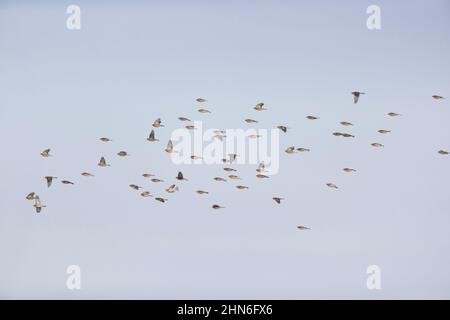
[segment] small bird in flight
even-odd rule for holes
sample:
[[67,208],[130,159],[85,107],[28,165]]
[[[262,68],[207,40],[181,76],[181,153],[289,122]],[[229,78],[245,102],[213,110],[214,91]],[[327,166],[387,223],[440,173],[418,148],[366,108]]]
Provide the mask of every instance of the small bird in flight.
[[158,197],[156,198],[155,199],[155,200],[160,202],[164,203],[169,200],[167,199]]
[[193,130],[196,129],[194,125],[188,125],[184,127],[189,130]]
[[355,172],[356,172],[356,170],[351,168],[343,168],[343,171],[348,173]]
[[266,172],[265,168],[265,164],[264,161],[261,161],[258,166],[256,170],[258,173],[262,173]]
[[265,179],[270,177],[269,176],[261,174],[257,174],[256,177],[261,179]]
[[121,151],[116,154],[121,157],[129,156],[129,154],[125,151]]
[[450,153],[448,151],[444,150],[439,150],[438,153],[442,155],[447,155]]
[[200,103],[208,102],[207,101],[207,100],[203,98],[197,98],[196,101]]
[[151,131],[148,138],[146,139],[151,142],[159,141],[160,140],[155,138],[155,134],[154,130],[151,130]]
[[213,204],[215,205],[212,205],[212,208],[218,210],[216,209],[226,208],[224,207],[223,207],[217,204]]
[[66,180],[62,180],[61,183],[63,184],[70,185],[74,185],[74,183],[70,181]]
[[135,190],[138,190],[142,188],[143,187],[134,184],[130,184],[129,187]]
[[338,189],[338,187],[333,183],[327,183],[326,185],[330,188]]
[[200,195],[210,194],[209,193],[209,192],[201,190],[197,190],[196,193]]
[[157,118],[152,125],[153,127],[157,128],[164,127],[164,125],[162,125],[162,122],[160,118]]
[[442,96],[438,95],[434,95],[431,97],[437,100],[446,99]]
[[57,179],[57,177],[49,176],[45,176],[45,178],[47,182],[47,186],[50,187],[52,184],[53,179]]
[[155,178],[154,178],[150,180],[153,182],[156,183],[164,182],[165,181]]
[[259,122],[255,120],[250,118],[246,118],[244,121],[247,123],[257,123]]
[[185,180],[183,181],[188,181],[188,179],[185,179],[182,172],[180,171],[177,176],[176,179],[181,181]]
[[340,124],[344,126],[352,126],[354,125],[350,122],[345,121],[341,121]]
[[296,229],[303,230],[312,230],[310,228],[300,225],[296,227],[298,228]]
[[310,120],[316,120],[320,118],[315,116],[314,116],[310,115],[305,117]]
[[288,154],[291,154],[295,153],[295,147],[293,146],[289,147],[284,151]]
[[207,109],[201,108],[197,110],[199,111],[197,112],[204,113],[210,113],[212,112]]
[[386,134],[391,132],[391,130],[387,130],[381,129],[377,131],[382,134]]
[[98,139],[103,142],[108,142],[112,141],[112,140],[106,137],[102,137]]
[[31,200],[35,199],[35,192],[30,192],[32,193],[29,193],[26,197],[27,200]]
[[223,168],[224,171],[231,172],[237,172],[237,170],[232,168],[224,167],[226,168]]
[[190,159],[191,158],[193,160],[198,160],[202,159],[202,157],[194,155],[191,155]]
[[144,191],[146,192],[142,192],[140,195],[143,197],[153,197],[150,193],[149,191]]
[[244,189],[249,189],[249,187],[241,185],[237,185],[236,188],[239,189],[243,190]]
[[42,208],[46,207],[46,205],[42,205],[42,204],[38,195],[37,194],[34,198],[35,202],[34,206],[36,210],[36,213],[40,213],[42,209]]
[[40,155],[43,157],[49,157],[53,155],[50,154],[50,150],[52,149],[47,149],[43,151],[42,151]]
[[145,173],[141,175],[145,178],[149,178],[155,176],[154,174],[146,173]]
[[386,115],[393,117],[400,116],[400,114],[394,112],[390,112]]
[[94,175],[88,172],[84,172],[80,174],[83,176],[88,177],[93,177]]
[[309,148],[305,148],[299,147],[301,148],[297,148],[297,151],[302,152],[310,152],[310,149]]
[[223,178],[219,177],[215,177],[214,179],[215,181],[226,182],[227,180]]
[[179,189],[175,184],[173,184],[165,190],[169,193],[173,193],[180,190]]
[[228,175],[228,178],[232,180],[240,180],[240,178],[236,175]]
[[174,152],[173,148],[173,144],[171,140],[170,139],[165,149],[166,152],[168,153],[172,153]]
[[380,143],[375,142],[375,143],[370,144],[372,145],[372,146],[377,148],[382,147],[384,147],[384,145]]
[[284,198],[274,197],[272,198],[276,203],[281,204],[281,201],[285,199]]
[[98,166],[102,167],[106,167],[111,165],[109,164],[107,164],[105,158],[102,156],[98,164]]
[[189,118],[185,117],[179,117],[177,118],[181,121],[191,121]]
[[278,128],[278,129],[285,133],[288,131],[288,127],[281,125],[280,125],[276,127]]
[[255,110],[260,111],[266,110],[268,109],[264,108],[264,103],[260,102],[262,103],[258,103],[254,108]]
[[366,93],[362,92],[355,91],[353,92],[352,93],[354,100],[355,105],[359,100],[360,95],[362,95]]

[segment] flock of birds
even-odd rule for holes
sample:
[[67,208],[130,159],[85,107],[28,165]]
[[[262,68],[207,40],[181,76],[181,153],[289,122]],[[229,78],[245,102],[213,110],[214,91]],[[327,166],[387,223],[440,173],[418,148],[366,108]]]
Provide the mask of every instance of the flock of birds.
[[[34,200],[34,207],[38,214],[47,206],[42,203],[39,196],[34,191],[25,196],[27,200]],[[147,140],[154,143],[160,140],[156,138],[155,130],[164,126],[160,117],[154,121],[152,125],[155,129],[152,129]],[[256,178],[263,179],[269,178],[269,176],[263,174],[266,172],[263,160],[256,169]],[[311,149],[291,146],[285,150],[285,154],[292,154],[298,152],[310,152]],[[224,167],[223,170],[229,174],[228,177],[231,180],[240,180],[239,176],[236,175],[237,169],[229,167]],[[165,182],[163,180],[156,178],[155,174],[145,173],[141,175],[155,183]],[[231,165],[235,162],[238,156],[237,154],[229,154],[229,159],[222,159],[222,163]],[[349,138],[354,138],[354,135],[344,132],[333,132],[334,136]],[[219,130],[215,130],[215,138],[222,140],[226,138],[225,131]],[[366,94],[355,90],[352,94],[354,103],[358,103],[360,96]],[[59,178],[54,176],[45,176],[47,187],[51,187],[54,180]],[[169,193],[174,193],[180,190],[177,185],[171,184],[165,191]],[[164,151],[168,153],[176,152],[170,139]],[[110,166],[102,155],[97,166],[104,168]],[[263,111],[267,110],[264,103],[259,103],[253,108],[257,111]],[[52,157],[50,153],[51,149],[46,149],[39,154],[45,158]],[[180,181],[187,181],[182,172],[178,172],[176,179]],[[346,121],[341,121],[340,124],[344,127],[348,127],[353,126],[353,123]],[[289,128],[280,124],[277,128],[286,134]],[[143,197],[153,197],[149,191],[143,191],[139,194]],[[273,201],[280,205],[285,198],[273,197]],[[375,142],[370,145],[375,148],[380,148],[385,146],[381,143]],[[157,202],[165,203],[168,199],[161,197],[154,197]],[[120,157],[125,157],[129,155],[126,151],[121,151],[116,154]],[[330,188],[339,189],[336,184],[330,182],[325,185]],[[94,175],[88,172],[81,172],[82,177],[94,177]],[[344,172],[351,173],[356,172],[356,169],[350,168],[343,168]],[[139,191],[142,187],[135,184],[130,184],[129,187]],[[67,180],[61,180],[61,184],[74,185],[74,182]],[[197,190],[196,193],[200,195],[206,195],[210,192],[203,190]],[[204,114],[212,112],[207,109],[200,108],[197,111]],[[309,120],[315,120],[320,119],[312,114],[305,117]],[[449,151],[439,149],[438,154],[443,155],[449,155]],[[297,225],[298,230],[310,230],[310,228],[302,225]],[[378,133],[383,134],[387,134],[392,131],[381,128]],[[110,138],[102,137],[98,139],[105,143],[112,141]],[[248,189],[250,187],[238,184],[236,188],[241,190]],[[220,182],[226,182],[227,180],[221,177],[214,177],[214,180]],[[225,208],[218,204],[213,204],[212,208],[216,210]],[[200,104],[207,102],[207,99],[199,98],[195,100]],[[248,118],[244,120],[247,123],[256,123],[259,121]],[[190,122],[191,120],[185,117],[179,117],[178,119],[183,122]],[[446,99],[439,95],[433,95],[432,98],[436,100]],[[401,115],[393,112],[386,114],[390,117],[396,117]],[[201,156],[191,155],[191,160],[201,159]],[[186,125],[185,128],[189,130],[195,129],[194,125]],[[250,135],[249,138],[259,138],[259,135]]]

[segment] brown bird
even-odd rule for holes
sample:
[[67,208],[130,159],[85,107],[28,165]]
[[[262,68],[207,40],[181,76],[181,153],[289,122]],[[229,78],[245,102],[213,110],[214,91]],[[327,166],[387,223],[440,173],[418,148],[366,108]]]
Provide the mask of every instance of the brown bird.
[[227,167],[222,169],[225,171],[230,172],[237,172],[237,170],[235,169],[230,168]]
[[345,121],[341,121],[340,124],[344,126],[352,126],[354,125],[350,122]]
[[160,140],[155,138],[155,134],[154,130],[151,130],[151,131],[148,138],[147,139],[148,141],[153,142],[159,141]]
[[217,204],[213,204],[215,205],[212,205],[212,208],[218,210],[216,209],[226,208],[224,207],[223,207]]
[[155,200],[160,202],[164,203],[169,200],[167,199],[158,197],[156,198],[155,199]]
[[111,165],[109,164],[107,164],[105,158],[102,156],[98,164],[98,166],[102,167],[106,167]]
[[134,184],[130,184],[129,187],[135,190],[138,190],[142,188],[143,187]]
[[438,153],[442,155],[447,155],[450,153],[448,151],[444,150],[439,150]]
[[180,190],[179,189],[175,184],[173,184],[165,190],[169,193],[173,193]]
[[176,179],[181,181],[185,180],[183,181],[188,181],[188,180],[184,178],[183,173],[180,171],[177,176]]
[[265,164],[264,161],[261,161],[258,166],[256,170],[258,173],[262,173],[266,172],[265,168]]
[[400,116],[400,114],[394,112],[390,112],[386,115],[393,117]]
[[374,147],[378,148],[379,147],[384,147],[384,145],[380,143],[372,143],[371,145]]
[[442,96],[438,95],[434,95],[431,97],[437,100],[446,99]]
[[209,194],[209,192],[201,190],[197,190],[196,193],[200,195]]
[[143,197],[154,197],[149,193],[151,192],[146,191],[144,193],[143,191],[140,195]]
[[268,178],[270,177],[262,174],[257,174],[256,177],[262,179]]
[[149,178],[155,176],[154,174],[146,173],[145,173],[141,175],[145,178]]
[[52,184],[53,179],[57,179],[57,177],[49,176],[45,176],[45,178],[47,182],[47,186],[50,187]]
[[70,185],[68,184],[73,185],[74,185],[74,183],[70,181],[66,180],[62,180],[61,183],[63,184]]
[[112,140],[106,137],[102,137],[98,139],[103,142],[108,142],[112,141]]
[[295,152],[295,147],[293,146],[289,147],[284,151],[288,154],[296,153]]
[[158,128],[163,127],[165,126],[161,124],[162,122],[160,118],[157,118],[152,125],[153,127]]
[[348,173],[355,172],[356,172],[356,170],[351,168],[343,168],[343,171]]
[[46,207],[46,205],[42,205],[42,204],[38,195],[37,194],[34,198],[35,202],[34,206],[36,210],[36,213],[40,213],[42,209],[42,208]]
[[310,228],[300,225],[296,227],[298,228],[296,229],[303,230],[312,230]]
[[173,148],[173,144],[171,140],[170,139],[165,149],[166,152],[168,153],[172,153],[174,152]]
[[117,153],[118,156],[123,157],[130,155],[125,151],[121,151]]
[[151,181],[155,183],[163,182],[165,181],[155,178],[151,179]]
[[259,122],[253,119],[247,118],[244,120],[244,121],[248,123],[257,123]]
[[240,178],[238,176],[234,175],[228,175],[228,178],[232,180],[240,180]]
[[226,182],[227,180],[223,178],[219,177],[215,177],[214,179],[215,181]]
[[310,120],[316,120],[320,118],[315,116],[314,116],[310,115],[305,117]]
[[94,175],[88,172],[84,172],[80,174],[83,176],[88,177],[93,177]]
[[197,98],[196,101],[200,103],[208,102],[207,101],[207,100],[202,98]]
[[386,134],[391,132],[391,130],[387,130],[381,129],[377,131],[382,134]]
[[188,125],[184,127],[189,130],[193,130],[196,129],[194,125]]
[[192,160],[197,160],[202,159],[202,157],[193,155],[190,157]]
[[50,150],[52,149],[47,149],[43,151],[39,154],[43,157],[49,157],[53,155],[50,154]]
[[210,113],[212,112],[206,109],[200,108],[202,109],[198,109],[198,112],[203,113]]
[[181,121],[191,121],[189,118],[185,117],[179,117],[177,118]]
[[326,185],[331,188],[333,188],[338,189],[338,187],[333,183],[327,183]]
[[288,127],[281,125],[280,125],[276,127],[282,131],[282,132],[286,133],[288,131]]
[[301,148],[297,148],[297,151],[302,152],[310,152],[310,149],[308,148],[303,148],[299,147]]
[[354,138],[355,136],[351,134],[347,133],[341,133],[342,136],[347,138],[350,137]]
[[35,192],[30,192],[32,193],[29,193],[26,197],[27,200],[31,200],[35,199]]
[[352,93],[354,100],[355,105],[359,100],[360,95],[362,95],[366,93],[362,92],[355,91],[353,92]]
[[241,185],[237,185],[236,188],[243,190],[244,189],[249,189],[249,187]]
[[281,204],[281,201],[285,199],[284,198],[274,197],[272,199],[279,204]]
[[237,158],[238,155],[236,154],[228,154],[229,158],[229,163],[230,163],[234,162]]
[[334,132],[333,135],[336,136],[342,136],[343,134],[339,132]]
[[255,110],[260,111],[266,110],[268,109],[264,108],[264,103],[260,102],[262,103],[258,103],[254,108]]

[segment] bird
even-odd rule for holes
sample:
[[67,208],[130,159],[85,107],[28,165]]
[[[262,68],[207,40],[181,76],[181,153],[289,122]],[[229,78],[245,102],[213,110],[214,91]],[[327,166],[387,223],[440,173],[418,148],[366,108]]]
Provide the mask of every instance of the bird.
[[380,143],[375,142],[375,143],[370,144],[372,145],[372,146],[377,148],[380,147],[384,147],[384,145]]
[[438,153],[442,155],[447,155],[450,153],[448,151],[444,150],[439,150]]
[[225,171],[230,172],[237,172],[237,170],[232,168],[226,167],[222,169]]
[[214,179],[215,181],[226,182],[227,180],[223,178],[219,177],[215,177]]
[[198,160],[202,159],[202,157],[193,155],[192,154],[190,158],[193,160]]
[[434,95],[431,97],[437,100],[446,99],[442,96],[438,95]]
[[146,191],[144,193],[143,191],[140,195],[143,197],[154,197],[149,193],[151,192]]
[[244,121],[248,123],[257,123],[259,122],[255,120],[250,118],[246,118]]
[[354,125],[350,122],[345,121],[341,121],[340,124],[344,126],[352,126]]
[[94,175],[88,172],[84,172],[80,174],[83,176],[88,177],[93,177]]
[[333,132],[333,135],[336,136],[341,136],[344,135],[340,132]]
[[185,117],[181,117],[183,116],[177,118],[181,121],[191,121],[189,118]]
[[351,168],[346,168],[348,167],[344,168],[343,167],[343,171],[348,173],[355,172],[356,172],[356,170]]
[[262,174],[257,174],[256,177],[262,179],[268,178],[270,177]]
[[173,184],[165,190],[169,193],[173,193],[180,190],[179,189],[175,184]]
[[310,149],[308,148],[304,148],[301,147],[297,148],[297,151],[302,152],[310,152]]
[[161,124],[162,122],[160,118],[157,118],[152,125],[153,127],[158,128],[163,127],[165,126]]
[[387,130],[381,129],[377,131],[382,134],[386,134],[391,132],[391,130]]
[[170,139],[165,149],[166,152],[168,153],[172,153],[174,152],[173,148],[173,144],[171,140]]
[[196,129],[194,125],[188,125],[184,127],[189,130],[193,130]]
[[261,161],[258,165],[257,169],[255,170],[259,173],[261,173],[266,172],[265,167],[264,161]]
[[50,154],[50,150],[52,149],[47,149],[43,151],[39,154],[43,157],[49,157],[53,155]]
[[360,95],[362,95],[366,93],[362,92],[355,91],[353,92],[352,93],[354,100],[355,105],[359,100]]
[[249,189],[249,187],[248,186],[238,185],[235,187],[238,189],[244,190],[242,189]]
[[228,175],[228,178],[232,180],[240,180],[240,178],[238,176],[234,175]]
[[400,116],[400,114],[394,112],[390,112],[386,115],[393,117]]
[[316,120],[320,118],[315,116],[314,116],[310,115],[305,117],[310,120]]
[[146,173],[145,173],[141,175],[145,178],[149,178],[155,176],[154,174]]
[[50,176],[46,176],[43,178],[45,178],[47,182],[47,186],[50,187],[52,184],[53,179],[57,179],[57,177]]
[[108,142],[112,141],[112,140],[106,137],[102,137],[98,139],[103,142]]
[[26,197],[27,200],[31,200],[35,199],[35,192],[30,192],[32,193],[29,193]]
[[289,147],[284,151],[288,154],[296,153],[295,152],[295,147],[293,146]]
[[201,190],[197,190],[196,193],[200,195],[209,194],[209,192]]
[[280,125],[276,127],[282,131],[282,132],[286,133],[288,131],[288,127],[281,125]]
[[281,201],[285,199],[284,198],[274,197],[272,198],[276,203],[281,204]]
[[159,141],[160,140],[155,138],[155,134],[154,130],[151,130],[151,131],[148,138],[146,139],[151,142]]
[[312,230],[310,228],[300,225],[296,227],[298,228],[296,229],[303,230]]
[[102,167],[106,167],[111,165],[109,164],[107,164],[105,158],[102,156],[98,164],[98,166]]
[[355,136],[351,134],[347,133],[341,133],[341,137],[342,136],[347,138],[350,137],[354,138]]
[[165,181],[155,178],[151,179],[151,181],[155,183],[163,182]]
[[264,108],[264,103],[260,102],[262,103],[258,103],[254,108],[255,110],[260,111],[266,110],[268,109]]
[[207,100],[203,98],[197,98],[196,101],[200,103],[208,102],[207,101]]
[[338,187],[333,183],[327,183],[326,185],[330,188],[338,189]]
[[46,207],[46,205],[42,205],[42,204],[38,195],[37,194],[34,198],[35,202],[34,206],[36,210],[36,213],[40,213],[42,209],[42,208]]
[[130,155],[125,151],[121,151],[117,153],[118,156],[123,157]]
[[183,181],[188,181],[188,180],[184,178],[183,173],[180,171],[177,176],[176,179],[181,181],[185,180]]
[[197,110],[198,112],[203,113],[210,113],[212,112],[207,109],[201,108]]
[[129,187],[135,190],[138,190],[142,188],[143,187],[134,184],[130,184]]
[[223,207],[217,204],[213,204],[215,205],[212,205],[212,208],[218,210],[216,209],[221,209],[226,207]]
[[229,163],[230,163],[234,162],[237,158],[238,155],[236,154],[231,154],[227,155],[229,156]]
[[74,185],[74,183],[70,181],[66,180],[62,180],[61,183],[63,184],[70,185]]
[[158,197],[156,198],[155,199],[155,200],[160,202],[164,203],[169,200],[164,198]]

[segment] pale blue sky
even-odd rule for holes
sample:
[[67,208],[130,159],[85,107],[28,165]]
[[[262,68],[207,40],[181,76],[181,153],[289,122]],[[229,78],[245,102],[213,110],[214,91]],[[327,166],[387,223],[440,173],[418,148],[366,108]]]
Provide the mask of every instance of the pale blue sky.
[[[0,217],[0,298],[289,298],[450,298],[450,198],[450,158],[436,154],[439,149],[450,149],[450,103],[431,99],[433,93],[450,97],[449,1],[146,1],[44,1],[40,3],[2,0],[0,6],[0,127],[2,154]],[[282,150],[291,145],[311,148],[310,154],[282,155],[279,174],[266,181],[256,181],[254,166],[236,167],[250,189],[244,192],[212,180],[213,176],[224,175],[220,166],[174,166],[162,149],[172,130],[179,126],[178,115],[204,121],[204,126],[226,128],[248,127],[242,121],[247,117],[257,118],[261,129],[283,124],[293,129],[281,139]],[[372,32],[366,28],[366,7],[372,3],[381,6],[382,30]],[[76,264],[82,269],[82,291],[69,291],[66,287],[66,266]],[[376,264],[382,268],[382,291],[366,289],[366,266]],[[67,5],[78,4],[82,11],[82,30],[66,30]],[[166,204],[142,198],[127,186],[131,183],[143,185],[154,194],[170,198]],[[146,141],[153,120],[160,116],[167,127],[157,131],[161,144],[151,144]],[[171,196],[164,191],[181,169],[190,181],[179,184],[181,191]],[[31,190],[39,194],[46,207],[40,216],[24,198]],[[58,181],[48,190],[43,176],[52,175],[77,183],[67,187]],[[207,97],[211,116],[197,113],[196,97]],[[153,172],[168,182],[157,186],[141,177],[142,172]],[[330,134],[337,130],[353,132],[355,139],[341,139]],[[351,90],[368,92],[357,105],[352,104]],[[261,100],[270,110],[258,114],[251,108]],[[102,154],[113,166],[103,169],[95,166]],[[38,154],[48,146],[55,157],[44,159]],[[354,128],[342,129],[338,123],[344,120],[354,122]],[[210,190],[210,196],[200,197],[193,192],[198,189]],[[352,175],[342,172],[342,167],[353,167],[359,171]],[[121,149],[132,155],[124,160],[115,155]],[[279,206],[270,199],[276,195],[287,199]],[[304,233],[295,228],[301,223],[314,230]],[[105,135],[115,140],[105,145],[97,139]],[[79,174],[89,170],[97,176],[89,180]],[[335,191],[324,186],[330,180],[341,188]],[[210,209],[215,202],[227,208],[218,212]],[[391,110],[403,115],[394,119],[385,116]],[[386,145],[382,150],[369,146],[376,141]],[[376,130],[391,129],[392,133],[382,137]],[[305,119],[309,113],[322,119],[312,122]]]

